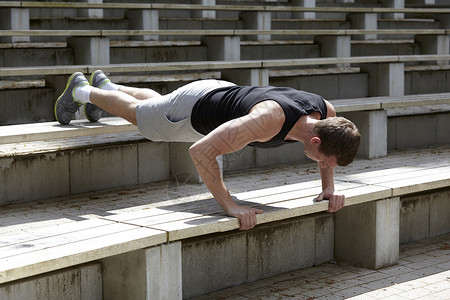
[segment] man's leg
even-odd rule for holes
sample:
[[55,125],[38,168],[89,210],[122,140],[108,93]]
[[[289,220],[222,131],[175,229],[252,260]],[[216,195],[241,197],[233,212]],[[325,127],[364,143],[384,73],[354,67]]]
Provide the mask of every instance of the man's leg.
[[120,86],[119,91],[123,92],[139,100],[145,100],[161,96],[160,94],[153,90],[146,88],[140,88],[125,86]]
[[161,96],[160,94],[153,90],[146,88],[142,88],[130,87],[113,83],[100,69],[90,75],[89,81],[90,85],[99,88],[103,90],[109,90],[116,91],[118,90],[127,94],[139,100],[146,100],[155,97]]
[[88,82],[82,73],[77,72],[71,76],[63,93],[57,100],[55,104],[55,118],[63,125],[69,124],[74,114],[84,104],[85,114],[89,121],[95,122],[100,119],[102,109],[112,114],[123,118],[136,126],[136,106],[141,102],[139,101],[161,96],[160,94],[150,89],[144,89],[124,86],[111,83],[109,79],[100,70],[95,72]]
[[97,106],[113,115],[121,117],[125,119],[131,123],[137,126],[136,115],[136,106],[142,101],[124,92],[120,91],[111,91],[94,88],[91,92],[89,98],[92,104],[94,104]]

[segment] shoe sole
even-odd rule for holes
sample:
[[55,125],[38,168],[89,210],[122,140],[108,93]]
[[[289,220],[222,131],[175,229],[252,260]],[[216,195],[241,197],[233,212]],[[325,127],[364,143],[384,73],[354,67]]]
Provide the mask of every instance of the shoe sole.
[[[93,83],[94,78],[97,73],[102,73],[104,72],[100,70],[96,70],[95,72],[90,75],[89,80],[89,84],[92,86],[94,86]],[[98,120],[91,120],[86,111],[86,104],[84,107],[84,114],[87,119],[91,122],[98,122]],[[109,81],[109,79],[106,79],[100,86],[96,87],[99,88],[99,89]]]
[[[78,74],[80,74],[84,76],[83,74],[79,72],[76,72],[70,76],[66,85],[66,87],[62,94],[58,97],[56,103],[55,101],[54,111],[55,119],[62,124],[58,119],[56,111],[56,106],[57,108],[58,104],[65,94],[71,83],[74,77],[78,76]],[[76,100],[75,99],[73,94],[72,95],[73,101],[82,105],[83,105],[83,103]],[[75,86],[73,90],[75,90],[75,88],[81,86],[85,85],[87,84],[82,84],[78,86]],[[73,91],[71,92],[73,93]]]
[[99,121],[101,117],[98,119],[97,120],[91,119],[90,118],[87,113],[86,110],[86,105],[84,105],[84,110],[83,108],[84,115],[88,121],[89,121],[93,123],[97,122]]

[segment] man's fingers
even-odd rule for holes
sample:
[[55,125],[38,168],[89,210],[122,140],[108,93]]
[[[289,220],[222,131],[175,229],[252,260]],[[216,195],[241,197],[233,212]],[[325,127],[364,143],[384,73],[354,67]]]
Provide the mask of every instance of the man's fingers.
[[314,200],[318,202],[319,202],[323,200],[324,198],[323,193],[319,194],[318,197]]
[[249,210],[245,213],[238,217],[240,221],[240,230],[248,230],[253,228],[257,223],[257,221],[256,214],[260,214],[264,212],[260,209],[253,208],[249,208]]
[[345,196],[343,195],[335,195],[332,197],[330,197],[329,203],[329,207],[328,212],[334,212],[344,207],[345,203]]

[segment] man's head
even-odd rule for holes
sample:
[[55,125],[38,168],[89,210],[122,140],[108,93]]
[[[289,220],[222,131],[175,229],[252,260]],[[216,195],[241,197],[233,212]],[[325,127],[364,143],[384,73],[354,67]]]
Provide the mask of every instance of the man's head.
[[342,117],[331,117],[323,120],[319,120],[312,129],[312,134],[320,139],[317,143],[319,152],[326,156],[330,157],[335,156],[337,165],[341,166],[345,166],[351,163],[355,157],[360,144],[361,137],[359,131],[354,123]]

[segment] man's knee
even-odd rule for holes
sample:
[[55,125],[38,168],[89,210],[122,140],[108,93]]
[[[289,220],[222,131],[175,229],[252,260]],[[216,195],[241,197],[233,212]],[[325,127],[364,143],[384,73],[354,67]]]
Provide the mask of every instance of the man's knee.
[[157,92],[151,89],[147,88],[141,88],[138,93],[135,97],[139,99],[144,100],[157,97],[159,97],[162,95]]

